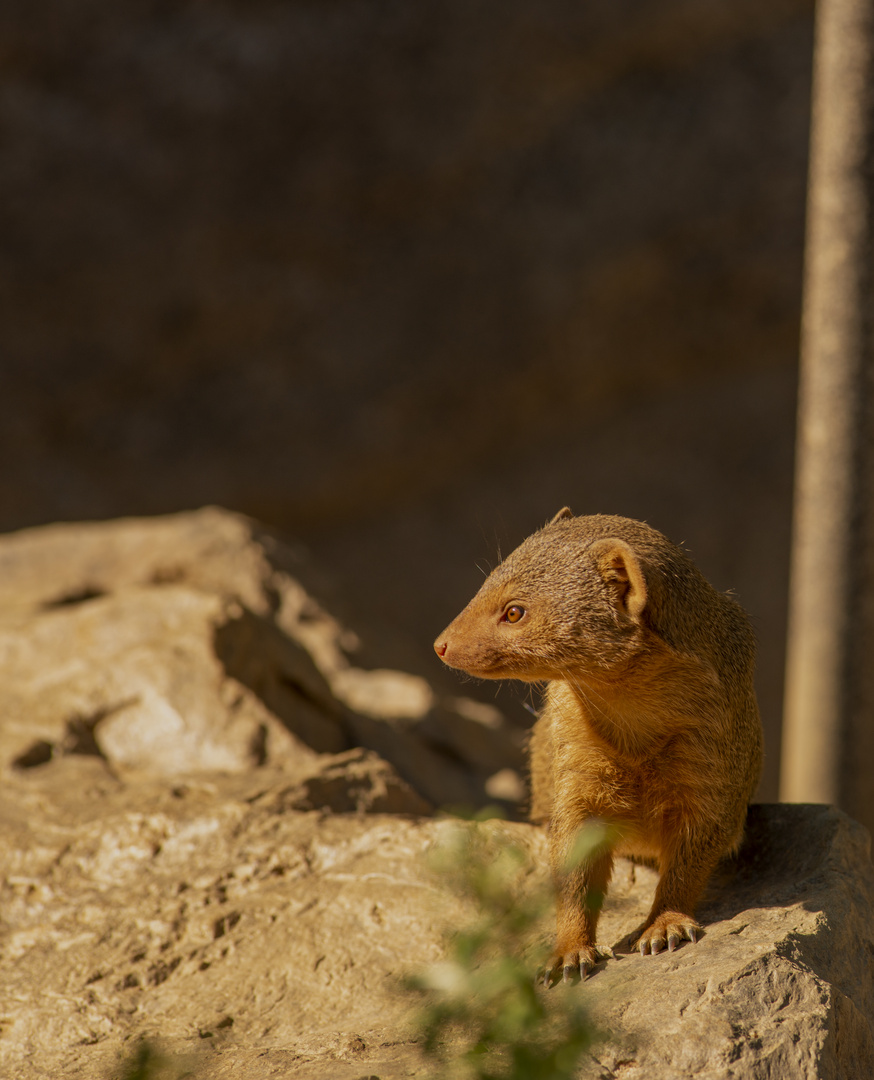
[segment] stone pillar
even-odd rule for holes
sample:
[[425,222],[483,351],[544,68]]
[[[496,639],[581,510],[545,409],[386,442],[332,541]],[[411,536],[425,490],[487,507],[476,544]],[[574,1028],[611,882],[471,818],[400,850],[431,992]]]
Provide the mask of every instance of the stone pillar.
[[874,508],[872,502],[874,407],[874,347],[872,319],[874,268],[874,0],[819,0],[817,13],[797,447],[795,508],[781,783],[782,800],[834,802],[874,830]]

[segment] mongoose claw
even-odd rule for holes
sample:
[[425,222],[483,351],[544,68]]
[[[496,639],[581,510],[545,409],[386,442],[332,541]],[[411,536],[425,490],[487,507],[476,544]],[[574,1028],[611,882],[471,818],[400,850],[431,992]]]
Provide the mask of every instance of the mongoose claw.
[[547,966],[538,970],[535,980],[535,984],[543,987],[547,989],[551,988],[557,978],[556,969],[552,966]]
[[683,940],[697,943],[700,926],[690,917],[674,912],[661,914],[650,926],[645,929],[638,942],[638,947],[641,955],[656,955],[665,950],[674,952]]
[[587,979],[593,972],[599,960],[606,959],[615,959],[615,954],[610,946],[594,944],[569,953],[555,955],[546,967],[538,972],[537,982],[548,988],[560,981],[566,984]]
[[[549,989],[559,981],[559,967],[558,962],[551,962],[544,967],[539,969],[536,976],[535,983]],[[567,967],[562,969],[562,980],[568,981],[567,974],[573,968]]]
[[580,982],[585,979],[590,969],[588,964],[582,959],[578,965],[564,965],[563,970],[562,982],[569,983],[573,981],[576,975],[579,975]]
[[560,982],[567,984],[584,980],[591,971],[594,965],[594,958],[590,961],[585,954],[571,954],[554,956],[545,968],[538,971],[537,982],[546,988],[550,988]]
[[666,943],[665,939],[661,937],[653,937],[650,941],[650,950],[652,955],[656,955],[664,950]]

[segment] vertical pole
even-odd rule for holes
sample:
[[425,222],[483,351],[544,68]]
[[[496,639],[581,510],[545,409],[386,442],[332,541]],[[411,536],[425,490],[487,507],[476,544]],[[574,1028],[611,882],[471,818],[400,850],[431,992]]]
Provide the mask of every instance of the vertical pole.
[[874,829],[874,516],[872,420],[874,405],[872,310],[874,276],[874,0],[819,0],[816,23],[795,498],[781,788],[782,800],[836,803]]

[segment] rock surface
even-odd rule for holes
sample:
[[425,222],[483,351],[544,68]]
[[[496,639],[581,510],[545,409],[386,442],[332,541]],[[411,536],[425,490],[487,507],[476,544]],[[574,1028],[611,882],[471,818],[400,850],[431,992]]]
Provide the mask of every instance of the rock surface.
[[[30,1078],[118,1076],[118,1057],[143,1033],[190,1062],[202,1080],[275,1076],[303,1080],[348,1080],[426,1075],[410,1026],[413,1005],[396,983],[404,973],[441,957],[441,929],[471,915],[462,902],[431,876],[422,857],[443,826],[437,821],[377,815],[307,812],[280,770],[267,767],[242,776],[168,784],[121,785],[96,758],[71,757],[34,769],[3,792],[4,846],[0,1067],[4,1075]],[[845,816],[821,807],[756,807],[752,812],[749,848],[702,914],[708,930],[700,943],[657,958],[619,954],[582,986],[543,992],[584,994],[608,1036],[580,1070],[585,1078],[774,1077],[861,1080],[873,1074],[870,878],[866,835]],[[651,896],[655,874],[621,861],[604,915],[604,937],[616,942],[640,924]],[[541,873],[545,863],[545,837],[531,826],[509,823],[490,827],[524,845]]]
[[[426,1076],[411,1022],[415,1002],[400,989],[400,976],[443,955],[443,931],[470,918],[471,910],[426,864],[424,855],[448,826],[428,814],[462,790],[479,795],[518,749],[500,716],[464,703],[435,701],[427,687],[400,674],[356,672],[347,655],[354,642],[301,582],[311,571],[304,557],[240,517],[210,510],[167,519],[57,528],[0,538],[0,1074],[22,1080],[121,1077],[119,1061],[144,1034],[190,1065],[199,1080],[348,1080]],[[753,1077],[852,1080],[874,1076],[874,941],[869,836],[846,816],[824,807],[751,807],[746,846],[714,883],[700,914],[707,930],[699,944],[651,958],[620,951],[581,986],[542,991],[548,1003],[579,993],[606,1035],[580,1067],[583,1080]],[[641,923],[650,902],[655,872],[620,860],[603,915],[602,940],[619,943]],[[496,846],[513,841],[524,847],[532,889],[545,875],[545,837],[531,825],[508,821],[481,826]]]
[[241,516],[210,508],[162,518],[26,530],[0,540],[0,763],[29,768],[64,754],[99,754],[116,770],[145,770],[166,776],[210,769],[237,771],[284,760],[290,769],[316,767],[320,754],[336,754],[360,745],[374,748],[421,796],[415,805],[451,803],[474,806],[490,801],[486,785],[493,774],[522,767],[522,731],[509,726],[498,711],[464,699],[437,700],[423,679],[396,671],[366,671],[351,665],[357,638],[326,611],[304,580],[318,578],[306,555]]

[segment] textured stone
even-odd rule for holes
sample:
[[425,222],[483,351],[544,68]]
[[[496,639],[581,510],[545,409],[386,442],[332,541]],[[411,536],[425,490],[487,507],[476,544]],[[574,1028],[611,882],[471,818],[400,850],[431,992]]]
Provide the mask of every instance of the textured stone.
[[[435,959],[439,946],[433,930],[446,899],[424,878],[418,857],[434,826],[384,816],[334,815],[289,809],[287,778],[268,769],[244,778],[220,777],[168,786],[143,783],[132,789],[112,779],[98,759],[69,757],[29,771],[3,793],[2,967],[0,985],[5,1021],[0,1047],[0,1073],[18,1077],[102,1076],[134,1033],[144,1032],[180,1051],[197,1051],[198,1075],[209,1076],[216,1048],[229,1048],[219,1065],[256,1050],[259,1059],[276,1050],[290,1077],[307,1058],[330,1061],[360,1035],[373,1047],[394,1040],[409,1006],[393,983],[414,958]],[[254,1059],[248,1076],[262,1076]]]
[[0,762],[29,768],[70,752],[100,754],[115,768],[151,771],[169,776],[200,770],[240,770],[285,759],[299,763],[363,746],[373,748],[431,803],[476,806],[489,800],[485,785],[494,770],[519,764],[518,734],[495,709],[489,712],[489,763],[480,746],[441,733],[482,727],[463,713],[478,707],[462,698],[441,702],[422,678],[391,670],[362,670],[351,663],[358,641],[316,598],[317,588],[327,589],[306,553],[241,516],[210,508],[161,518],[55,526],[26,531],[0,538]]
[[388,764],[372,751],[357,748],[332,757],[323,757],[316,768],[310,770],[296,783],[269,793],[270,805],[276,812],[290,810],[330,810],[337,813],[399,813],[425,816],[434,808],[400,778]]
[[[400,975],[442,956],[441,930],[472,914],[426,867],[421,857],[445,825],[395,816],[301,812],[280,768],[168,785],[119,783],[98,759],[72,756],[17,774],[1,795],[3,875],[0,992],[5,1008],[0,1070],[21,1079],[105,1076],[134,1036],[145,1033],[194,1063],[199,1078],[350,1080],[375,1074],[385,1080],[425,1074],[409,1025],[413,1002],[397,989]],[[565,993],[583,994],[608,1037],[582,1065],[581,1078],[790,1077],[806,1080],[862,1080],[872,1074],[871,873],[865,833],[844,816],[822,807],[757,807],[751,812],[749,842],[701,912],[707,931],[700,942],[654,958],[621,953],[580,986],[541,991],[550,1001]],[[604,936],[617,942],[640,924],[653,890],[655,873],[620,860],[604,915]],[[545,837],[531,825],[492,823],[484,827],[496,845],[511,839],[525,847],[536,876],[545,874]]]

